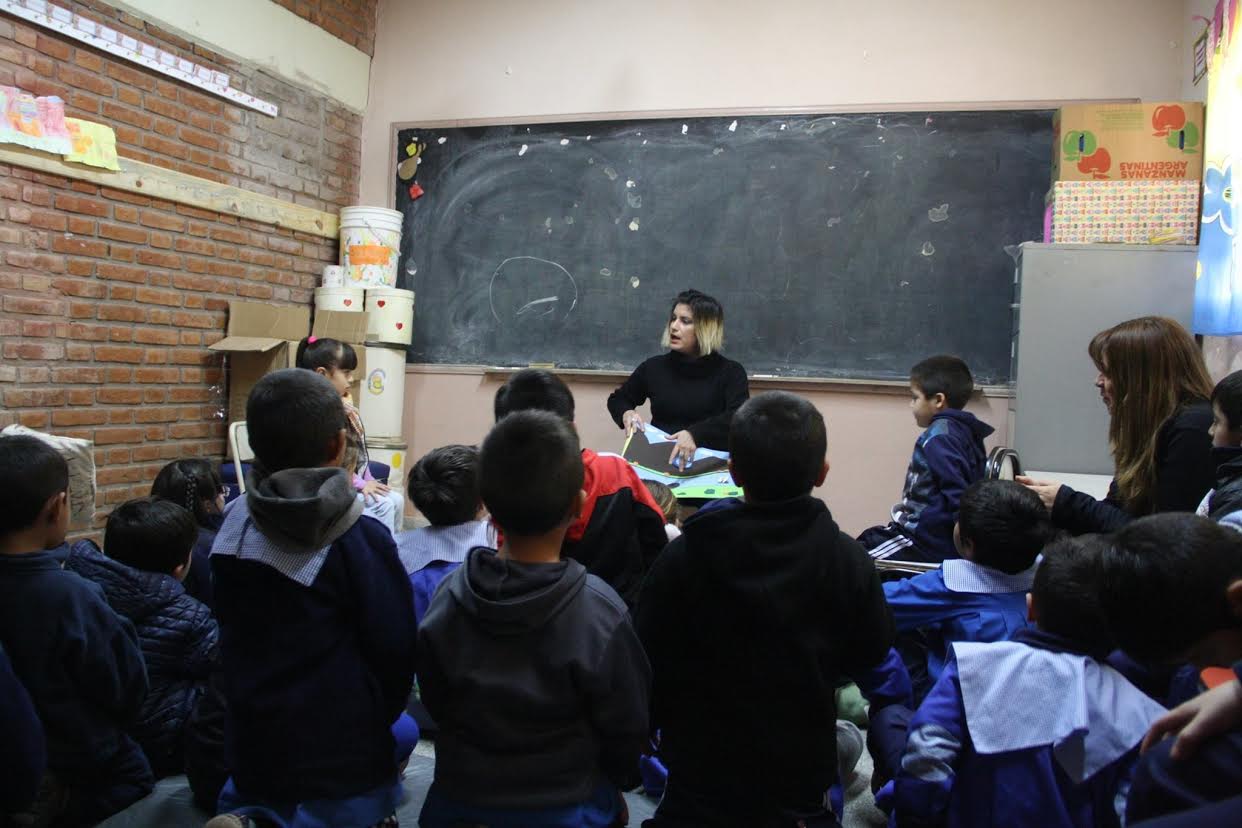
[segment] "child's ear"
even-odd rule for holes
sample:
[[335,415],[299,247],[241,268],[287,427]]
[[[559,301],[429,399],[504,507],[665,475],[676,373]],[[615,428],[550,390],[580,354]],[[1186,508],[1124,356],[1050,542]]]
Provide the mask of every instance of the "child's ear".
[[734,461],[730,458],[728,462],[728,470],[730,475],[736,486],[743,488],[745,487],[745,483],[735,467]]
[[174,568],[170,574],[178,581],[183,581],[188,575],[192,566],[192,555],[186,557],[186,561]]
[[1027,619],[1033,624],[1038,624],[1038,613],[1031,593],[1027,593],[1025,597],[1027,609]]
[[830,468],[830,464],[825,456],[822,466],[815,479],[815,488],[823,485]]
[[327,377],[328,373],[327,369],[323,367],[318,367],[314,369],[317,374]]
[[57,525],[62,519],[68,509],[67,498],[67,492],[60,492],[50,497],[46,502],[41,512],[43,518],[46,523],[53,526]]
[[326,456],[330,459],[323,465],[333,467],[341,467],[348,444],[347,432],[343,427],[337,433],[327,448]]
[[939,409],[947,407],[947,398],[945,394],[941,392],[934,395],[930,400],[933,406]]
[[1242,579],[1236,579],[1229,584],[1226,589],[1226,598],[1231,612],[1235,619],[1242,621]]
[[571,522],[576,521],[581,515],[587,501],[588,496],[586,490],[580,490],[571,510]]

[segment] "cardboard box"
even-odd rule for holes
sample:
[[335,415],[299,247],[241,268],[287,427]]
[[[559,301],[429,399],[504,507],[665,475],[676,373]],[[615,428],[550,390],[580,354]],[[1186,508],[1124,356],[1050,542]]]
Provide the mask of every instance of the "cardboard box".
[[1082,181],[1056,182],[1048,198],[1049,215],[1044,240],[1056,243],[1196,244],[1200,218],[1198,181],[1140,180],[1136,181]]
[[351,398],[356,406],[360,398],[360,390],[362,379],[366,374],[366,350],[364,344],[369,318],[366,312],[350,312],[323,310],[316,310],[314,324],[311,333],[317,337],[330,338],[349,343],[354,348],[358,363],[354,373],[354,381],[350,387]]
[[1166,102],[1167,103],[1078,105],[1061,108],[1054,119],[1053,181],[1087,181],[1164,179],[1201,180],[1203,158],[1204,106],[1197,102]]
[[261,377],[272,371],[295,366],[297,344],[308,334],[310,326],[310,311],[309,307],[281,306],[232,300],[230,304],[226,337],[208,348],[228,355],[228,423],[245,420],[246,401],[251,390]]

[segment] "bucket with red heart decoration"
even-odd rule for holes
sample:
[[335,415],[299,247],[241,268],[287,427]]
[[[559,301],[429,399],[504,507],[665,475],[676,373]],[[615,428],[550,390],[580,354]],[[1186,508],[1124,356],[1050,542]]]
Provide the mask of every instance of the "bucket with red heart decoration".
[[369,314],[366,338],[368,342],[377,342],[409,345],[412,340],[413,313],[415,294],[411,291],[392,288],[371,288],[366,291],[366,310]]
[[365,345],[366,374],[362,381],[358,405],[368,441],[401,439],[404,408],[404,392],[406,353],[406,347],[378,343]]
[[365,311],[364,290],[360,288],[338,287],[321,287],[314,290],[315,310],[324,310],[348,312],[361,312]]

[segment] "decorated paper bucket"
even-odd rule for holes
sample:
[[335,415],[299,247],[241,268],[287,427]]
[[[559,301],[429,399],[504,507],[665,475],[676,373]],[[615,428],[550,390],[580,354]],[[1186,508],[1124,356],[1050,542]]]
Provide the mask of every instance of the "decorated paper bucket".
[[368,457],[372,460],[388,465],[390,470],[387,482],[390,487],[396,490],[405,491],[406,477],[407,444],[402,438],[386,439],[372,438],[368,436],[366,445]]
[[401,438],[402,432],[406,349],[402,346],[365,345],[366,375],[362,379],[359,405],[364,427],[369,439],[378,440],[395,440]]
[[328,288],[338,288],[344,286],[344,268],[339,265],[326,265],[323,270],[321,282],[321,287]]
[[345,284],[356,287],[396,287],[397,267],[402,230],[402,213],[384,208],[354,206],[343,208],[340,215],[340,263],[345,269]]
[[371,288],[366,291],[365,305],[368,315],[367,341],[410,345],[412,334],[413,312],[415,292],[393,288]]
[[316,310],[322,310],[352,312],[361,312],[365,310],[364,290],[360,288],[336,287],[337,288],[322,287],[315,289],[314,294]]

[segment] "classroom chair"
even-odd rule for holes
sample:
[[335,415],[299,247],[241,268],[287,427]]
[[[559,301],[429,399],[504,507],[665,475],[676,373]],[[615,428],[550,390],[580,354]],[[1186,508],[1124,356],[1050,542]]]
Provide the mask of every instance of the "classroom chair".
[[985,464],[985,478],[992,480],[1013,480],[1018,476],[1023,474],[1018,454],[1012,448],[997,446],[990,453]]

